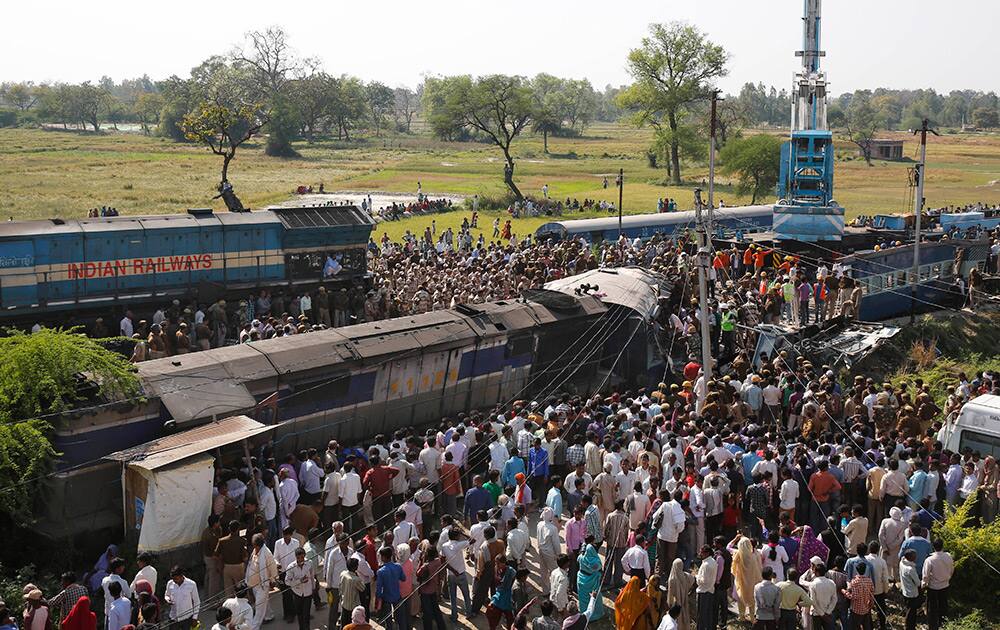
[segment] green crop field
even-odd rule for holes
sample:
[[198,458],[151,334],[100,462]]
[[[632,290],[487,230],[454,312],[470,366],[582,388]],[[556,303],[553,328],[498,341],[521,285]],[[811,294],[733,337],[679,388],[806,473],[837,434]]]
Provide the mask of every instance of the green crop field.
[[[116,206],[122,214],[175,213],[190,207],[223,207],[220,201],[211,201],[220,166],[219,159],[201,147],[128,133],[90,133],[32,129],[0,129],[0,216],[21,219],[85,217],[89,208],[103,205]],[[243,147],[230,169],[230,178],[245,204],[255,208],[287,200],[296,186],[323,183],[327,191],[378,191],[415,194],[418,180],[427,194],[497,196],[503,193],[501,154],[489,144],[439,142],[423,134],[340,142],[297,143],[300,159],[265,157],[260,144]],[[707,168],[697,164],[684,168],[685,187],[664,186],[665,170],[651,168],[645,156],[652,132],[620,125],[596,124],[579,138],[549,138],[549,155],[543,153],[541,136],[528,135],[515,144],[518,185],[525,194],[539,196],[542,184],[548,184],[551,198],[591,198],[618,201],[613,179],[619,168],[626,169],[625,212],[654,212],[657,198],[674,197],[682,209],[691,207],[694,189],[707,177]],[[947,134],[930,140],[926,196],[930,205],[1000,202],[1000,135]],[[905,162],[876,162],[871,168],[854,155],[853,144],[839,142],[835,198],[848,209],[848,215],[905,211],[909,201],[907,170],[916,156],[917,144],[909,134],[884,134],[905,140]],[[420,232],[430,219],[418,218],[381,225],[377,231],[397,238],[407,229]],[[730,206],[751,201],[734,195],[725,175],[720,175],[716,196]],[[439,229],[460,224],[463,212],[436,217]],[[522,234],[537,227],[544,219],[516,220],[515,231]],[[488,228],[495,213],[484,212],[479,226]],[[613,184],[606,190],[601,186],[605,174]]]

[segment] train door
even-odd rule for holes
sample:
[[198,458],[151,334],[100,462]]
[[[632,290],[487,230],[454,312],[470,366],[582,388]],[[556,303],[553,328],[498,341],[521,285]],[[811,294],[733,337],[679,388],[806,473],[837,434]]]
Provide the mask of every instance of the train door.
[[6,241],[0,242],[0,308],[5,308],[30,306],[36,303],[38,298],[37,283],[35,272],[35,256],[34,243],[28,239],[23,241]]
[[440,419],[443,402],[441,395],[444,388],[447,372],[449,353],[445,352],[426,353],[422,356],[413,416],[413,423],[419,423]]
[[104,230],[89,232],[85,228],[83,236],[84,246],[83,258],[86,262],[83,270],[84,282],[84,293],[87,297],[113,295],[116,293],[116,275],[114,266],[117,258],[115,251],[117,243],[117,239],[112,232]]

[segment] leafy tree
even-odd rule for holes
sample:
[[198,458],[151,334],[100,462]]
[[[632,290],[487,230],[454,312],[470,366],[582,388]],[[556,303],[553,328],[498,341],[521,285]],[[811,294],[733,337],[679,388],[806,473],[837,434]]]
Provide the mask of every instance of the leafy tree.
[[470,89],[472,79],[467,75],[446,77],[426,77],[423,86],[422,104],[425,119],[435,136],[444,140],[452,141],[465,139],[469,138],[469,131],[465,124],[460,110],[455,99],[450,98],[453,93]]
[[562,110],[563,125],[580,134],[590,123],[596,114],[598,103],[597,95],[588,79],[580,80],[567,80],[563,82],[560,103]]
[[374,128],[376,137],[381,136],[381,130],[385,125],[386,117],[394,111],[395,103],[395,95],[392,89],[380,82],[374,81],[365,85],[364,90],[369,119]]
[[1000,566],[1000,518],[988,524],[976,522],[980,503],[978,498],[971,498],[953,510],[949,508],[943,522],[935,523],[931,534],[943,541],[945,550],[954,558],[955,568],[951,584],[957,599],[967,606],[973,606],[990,610],[996,607],[996,576],[989,567]]
[[860,150],[868,166],[872,166],[872,142],[875,138],[879,127],[878,115],[867,95],[856,95],[852,100],[845,113],[844,120],[844,128],[847,136]]
[[667,25],[657,24],[650,25],[650,35],[642,40],[641,47],[631,51],[628,58],[628,70],[636,82],[619,97],[619,104],[634,111],[633,121],[638,125],[650,124],[669,144],[672,182],[676,185],[681,185],[680,159],[682,134],[681,128],[683,115],[695,102],[707,98],[712,80],[726,74],[728,55],[722,47],[713,43],[696,27],[678,21]]
[[134,107],[134,112],[140,123],[141,129],[145,135],[149,135],[151,128],[155,127],[159,122],[160,115],[164,105],[164,99],[161,94],[153,92],[145,92],[138,95]]
[[474,79],[463,77],[449,83],[443,108],[449,117],[449,124],[455,127],[450,133],[457,133],[463,128],[470,129],[486,138],[501,150],[505,159],[504,182],[518,200],[524,197],[514,182],[515,162],[511,152],[511,145],[531,121],[532,109],[532,97],[529,83],[523,76],[489,75]]
[[984,129],[991,129],[1000,127],[1000,113],[994,108],[984,107],[980,107],[972,111],[972,122],[977,128]]
[[531,84],[532,96],[532,131],[543,134],[543,151],[548,155],[548,136],[559,132],[562,128],[564,108],[563,90],[563,82],[555,76],[542,73],[535,77]]
[[756,203],[757,199],[764,196],[776,186],[778,180],[780,167],[781,141],[775,137],[764,133],[743,138],[731,140],[722,150],[720,156],[723,166],[723,171],[737,177],[736,192],[740,195],[752,194],[751,204]]
[[268,120],[262,106],[258,104],[245,104],[231,107],[218,102],[204,101],[192,113],[185,115],[181,122],[181,126],[188,140],[204,144],[215,154],[223,158],[221,177],[221,183],[227,182],[229,164],[234,159],[239,146],[259,133]]
[[50,425],[41,417],[64,413],[79,405],[111,400],[132,398],[140,394],[139,382],[132,368],[124,358],[74,330],[43,330],[31,335],[13,330],[6,331],[7,336],[0,338],[0,487],[9,488],[0,504],[0,512],[19,524],[30,523],[33,503],[43,484],[41,476],[50,470],[55,453],[49,440]]
[[325,72],[319,71],[292,82],[291,93],[296,105],[301,133],[311,144],[316,135],[327,126],[330,114],[330,104],[336,97],[336,80]]
[[37,88],[30,82],[0,83],[0,101],[22,111],[26,111],[32,108],[38,102],[39,96]]
[[355,77],[344,75],[334,81],[333,90],[333,97],[329,103],[329,113],[337,129],[338,139],[350,140],[350,130],[361,125],[366,115],[367,105],[365,87],[362,81]]

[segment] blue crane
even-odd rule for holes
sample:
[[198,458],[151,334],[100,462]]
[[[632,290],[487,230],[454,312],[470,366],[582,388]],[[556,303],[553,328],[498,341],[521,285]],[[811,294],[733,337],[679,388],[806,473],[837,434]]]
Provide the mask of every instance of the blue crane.
[[780,172],[777,190],[778,201],[774,207],[773,227],[777,240],[795,240],[807,242],[826,241],[841,241],[844,230],[844,209],[833,200],[834,150],[832,133],[827,125],[827,85],[825,73],[820,69],[820,59],[826,55],[820,48],[821,18],[821,0],[805,0],[805,15],[803,19],[803,49],[795,54],[802,58],[802,68],[795,75],[792,93],[791,124],[791,138],[782,146]]

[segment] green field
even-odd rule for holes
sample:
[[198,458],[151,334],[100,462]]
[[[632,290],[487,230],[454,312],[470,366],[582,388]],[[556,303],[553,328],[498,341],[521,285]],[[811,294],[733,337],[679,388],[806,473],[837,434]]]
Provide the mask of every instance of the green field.
[[[88,207],[114,205],[123,214],[175,213],[189,207],[223,207],[219,201],[210,201],[219,171],[219,159],[201,147],[128,133],[91,133],[29,129],[0,129],[0,216],[18,219],[85,217]],[[323,183],[328,191],[346,190],[415,193],[418,179],[426,194],[497,195],[504,193],[500,152],[485,144],[440,142],[421,134],[340,142],[297,143],[301,159],[271,158],[263,155],[261,144],[244,147],[231,166],[230,177],[244,203],[256,208],[288,199],[296,186]],[[617,189],[601,187],[604,174],[612,181],[619,168],[626,169],[625,212],[654,212],[657,198],[674,197],[682,209],[691,207],[693,190],[708,175],[705,166],[688,166],[683,173],[688,187],[664,187],[665,170],[650,168],[644,153],[652,138],[649,130],[599,123],[588,128],[583,138],[550,138],[548,155],[543,154],[541,136],[527,136],[515,145],[518,162],[516,179],[524,194],[537,196],[547,182],[552,198],[584,197],[617,201]],[[926,196],[930,204],[1000,203],[1000,135],[946,135],[931,140]],[[835,198],[848,209],[848,215],[905,211],[908,201],[907,162],[876,162],[872,168],[853,156],[853,144],[839,143]],[[378,229],[396,238],[407,229],[421,231],[428,220],[421,218],[391,223]],[[720,176],[716,195],[729,205],[750,202],[733,194],[726,177]],[[915,158],[917,143],[908,134],[885,134],[906,140],[904,155]],[[462,212],[437,217],[439,229],[461,223]],[[523,219],[514,225],[519,234],[535,228],[543,219]],[[480,226],[489,226],[493,215],[486,212]]]

